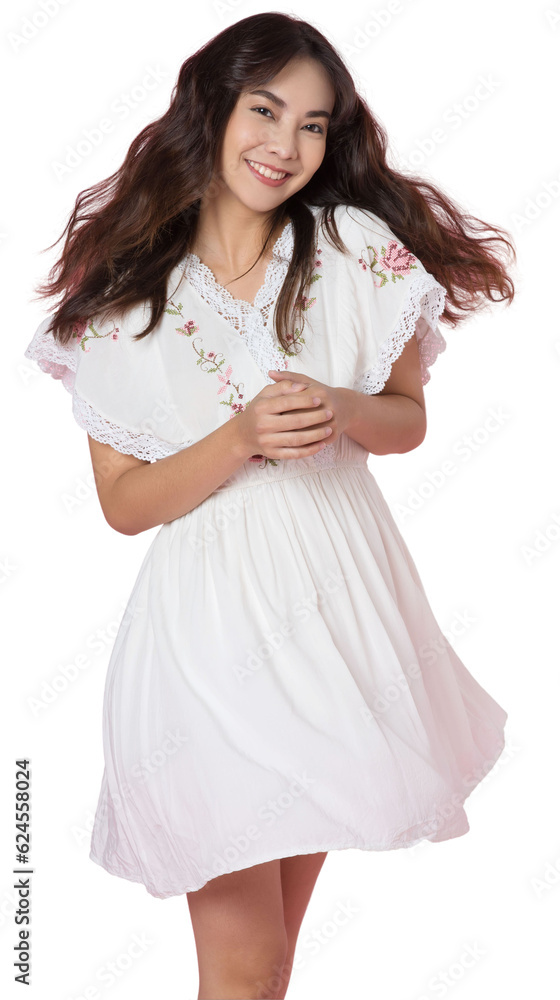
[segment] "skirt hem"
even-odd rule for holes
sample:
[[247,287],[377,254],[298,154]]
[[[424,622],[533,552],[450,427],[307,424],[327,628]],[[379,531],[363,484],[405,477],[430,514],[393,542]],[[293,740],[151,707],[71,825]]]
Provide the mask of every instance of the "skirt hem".
[[[201,880],[195,885],[159,891],[148,884],[137,868],[132,873],[102,860],[90,849],[89,858],[110,874],[143,885],[149,894],[156,898],[168,898],[199,890],[213,878],[225,874],[229,874],[283,857],[289,857],[338,850],[384,851],[410,848],[422,842],[438,843],[457,838],[464,835],[471,830],[464,807],[466,800],[494,766],[505,748],[505,736],[503,730],[498,734],[493,751],[487,759],[488,769],[467,791],[454,792],[451,797],[460,796],[459,801],[455,800],[453,807],[455,811],[454,822],[448,824],[441,829],[434,830],[430,835],[427,831],[434,826],[434,819],[415,825],[399,832],[390,843],[369,845],[357,843],[355,838],[352,843],[330,842],[318,845],[314,844],[287,850],[281,854],[266,852],[247,863],[231,864],[227,871],[217,873],[210,878]],[[408,832],[409,838],[405,839]]]

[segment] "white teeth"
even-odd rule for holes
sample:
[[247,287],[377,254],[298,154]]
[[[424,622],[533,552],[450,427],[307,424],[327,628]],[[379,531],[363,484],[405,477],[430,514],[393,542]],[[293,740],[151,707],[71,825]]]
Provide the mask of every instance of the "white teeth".
[[287,176],[287,172],[281,172],[273,171],[260,165],[253,161],[249,160],[248,159],[248,163],[256,170],[264,176],[273,179],[279,179]]

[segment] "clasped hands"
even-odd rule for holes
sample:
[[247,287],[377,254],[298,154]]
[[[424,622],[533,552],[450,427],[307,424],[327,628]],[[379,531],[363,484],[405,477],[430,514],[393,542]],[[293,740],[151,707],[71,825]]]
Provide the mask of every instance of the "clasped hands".
[[349,424],[352,417],[351,391],[342,387],[331,387],[300,373],[269,370],[268,375],[275,380],[275,385],[267,385],[253,399],[243,412],[238,414],[236,422],[242,431],[244,452],[250,457],[265,457],[276,460],[295,459],[313,455],[330,443],[334,443]]

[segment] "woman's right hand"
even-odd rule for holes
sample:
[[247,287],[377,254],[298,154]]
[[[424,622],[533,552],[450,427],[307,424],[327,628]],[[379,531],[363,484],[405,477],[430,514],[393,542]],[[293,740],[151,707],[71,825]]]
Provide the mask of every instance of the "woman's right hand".
[[274,460],[296,459],[314,455],[326,445],[332,429],[324,425],[332,416],[332,412],[322,407],[320,398],[309,391],[309,383],[286,380],[265,386],[250,402],[243,411],[239,412],[232,418],[239,433],[241,451],[248,457],[261,456]]

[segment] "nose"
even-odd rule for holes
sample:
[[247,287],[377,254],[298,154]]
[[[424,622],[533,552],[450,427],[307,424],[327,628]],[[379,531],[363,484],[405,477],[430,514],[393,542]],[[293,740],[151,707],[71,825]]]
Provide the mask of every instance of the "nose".
[[[296,138],[297,132],[287,124],[277,124],[272,135],[270,133],[263,137],[264,141],[264,148],[266,153],[283,160],[297,160],[298,154]],[[288,162],[284,165],[288,171],[291,168]]]

